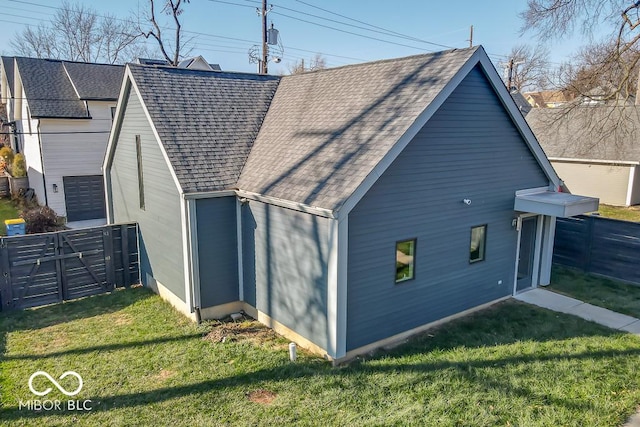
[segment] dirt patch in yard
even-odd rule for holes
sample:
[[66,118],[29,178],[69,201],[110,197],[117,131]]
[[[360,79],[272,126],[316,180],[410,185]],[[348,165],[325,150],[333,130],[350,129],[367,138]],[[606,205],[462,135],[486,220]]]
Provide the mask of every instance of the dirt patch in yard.
[[175,371],[165,369],[161,369],[160,372],[152,377],[153,380],[158,382],[162,382],[176,375]]
[[133,318],[130,314],[126,313],[118,313],[115,317],[113,324],[116,326],[127,326],[133,324]]
[[247,393],[247,398],[251,401],[255,403],[266,405],[271,404],[277,396],[277,394],[268,390],[263,389],[260,389]]
[[231,341],[239,342],[244,341],[249,341],[256,345],[267,346],[274,348],[286,348],[287,344],[271,329],[254,320],[243,318],[243,320],[237,321],[220,321],[212,324],[212,329],[203,337],[208,341],[215,343],[223,343]]

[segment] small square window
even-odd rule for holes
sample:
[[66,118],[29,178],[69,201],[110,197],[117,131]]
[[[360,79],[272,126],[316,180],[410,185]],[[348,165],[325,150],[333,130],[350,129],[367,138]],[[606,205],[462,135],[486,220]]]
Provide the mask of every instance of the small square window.
[[472,227],[471,232],[470,253],[469,262],[473,263],[485,260],[486,235],[487,225],[482,225],[480,226]]
[[395,282],[398,283],[413,279],[415,276],[415,259],[416,239],[412,239],[410,240],[400,241],[396,243],[396,275]]

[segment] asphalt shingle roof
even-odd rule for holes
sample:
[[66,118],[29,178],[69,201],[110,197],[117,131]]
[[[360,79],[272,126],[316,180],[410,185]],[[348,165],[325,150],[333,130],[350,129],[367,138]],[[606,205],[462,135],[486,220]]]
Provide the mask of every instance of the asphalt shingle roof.
[[12,57],[3,56],[1,57],[3,69],[6,76],[9,90],[11,94],[13,94],[14,88],[14,58]]
[[86,63],[64,62],[64,66],[81,100],[117,100],[122,82],[124,73],[124,67],[117,65],[96,64]]
[[130,64],[129,68],[147,108],[179,181],[184,192],[202,192],[234,188],[279,82],[279,77],[248,74],[204,71],[165,67],[152,67]]
[[83,102],[78,97],[65,71],[62,61],[42,59],[15,57],[19,73],[30,109],[32,117],[36,118],[40,117],[45,118],[55,117],[64,118],[88,118],[88,113]]
[[283,77],[237,184],[240,189],[333,210],[338,209],[372,171],[376,166],[478,48],[471,48],[349,66]]
[[117,100],[124,71],[124,67],[104,64],[96,64],[69,62],[57,60],[16,57],[16,62],[32,117],[37,118],[90,118],[83,100]]
[[534,108],[527,114],[526,119],[548,157],[618,161],[640,161],[640,106],[578,106],[568,110],[564,108]]

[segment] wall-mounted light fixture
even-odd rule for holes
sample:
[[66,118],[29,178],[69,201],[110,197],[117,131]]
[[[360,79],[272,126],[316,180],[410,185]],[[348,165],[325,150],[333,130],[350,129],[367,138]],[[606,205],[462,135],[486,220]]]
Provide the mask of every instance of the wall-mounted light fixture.
[[54,193],[58,193],[58,185],[54,183],[53,186],[53,191]]
[[468,206],[471,205],[472,202],[471,199],[465,198],[464,200],[463,198],[463,203]]

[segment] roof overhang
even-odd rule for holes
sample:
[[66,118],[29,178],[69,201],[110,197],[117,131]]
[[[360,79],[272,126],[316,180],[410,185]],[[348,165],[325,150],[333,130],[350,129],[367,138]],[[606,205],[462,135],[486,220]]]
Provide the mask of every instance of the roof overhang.
[[548,191],[542,191],[533,193],[521,194],[516,194],[514,205],[514,210],[557,217],[569,217],[591,212],[598,211],[599,199],[591,197]]

